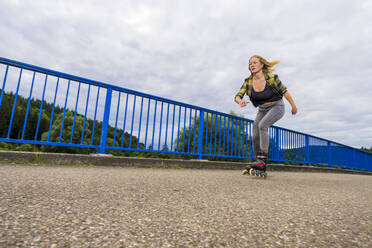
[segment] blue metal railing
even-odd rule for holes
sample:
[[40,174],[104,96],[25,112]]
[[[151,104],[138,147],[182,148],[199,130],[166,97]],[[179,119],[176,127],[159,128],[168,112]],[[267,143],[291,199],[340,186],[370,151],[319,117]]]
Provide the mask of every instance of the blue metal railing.
[[[2,83],[0,98],[0,112],[4,118],[0,128],[0,142],[21,143],[51,146],[60,146],[96,149],[101,154],[109,150],[165,153],[196,156],[199,160],[206,157],[246,159],[252,159],[252,120],[247,119],[127,89],[7,59],[0,57],[0,75]],[[275,126],[269,128],[270,143],[269,159],[276,162],[291,162],[307,164],[315,164],[372,171],[372,155],[354,148],[325,139]]]

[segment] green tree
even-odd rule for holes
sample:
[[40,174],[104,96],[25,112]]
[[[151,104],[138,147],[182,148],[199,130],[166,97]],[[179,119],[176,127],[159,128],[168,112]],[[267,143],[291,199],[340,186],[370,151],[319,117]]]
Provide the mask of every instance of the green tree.
[[[246,127],[243,121],[239,119],[224,118],[217,115],[208,115],[208,119],[206,115],[204,116],[203,131],[203,145],[202,149],[204,153],[216,155],[226,155],[241,156],[243,153],[248,154],[251,142],[251,137],[246,135],[244,131]],[[192,118],[191,126],[182,128],[178,137],[173,142],[174,151],[183,152],[198,152],[199,127],[200,117]],[[237,159],[233,159],[216,157],[208,157],[209,160],[237,161]],[[231,110],[230,114],[232,115],[239,116]],[[190,158],[190,156],[182,156],[185,158]]]

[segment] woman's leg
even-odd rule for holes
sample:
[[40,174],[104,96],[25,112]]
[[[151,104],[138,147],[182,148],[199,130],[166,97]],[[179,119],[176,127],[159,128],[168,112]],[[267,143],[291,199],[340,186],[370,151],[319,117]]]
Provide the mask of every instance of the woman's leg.
[[256,115],[255,122],[254,120],[253,127],[253,132],[252,136],[253,140],[253,150],[254,154],[253,159],[257,159],[258,152],[259,152],[261,148],[260,147],[261,142],[260,140],[261,136],[260,138],[259,124],[262,119],[265,115],[266,114],[264,111],[260,111],[260,109],[259,109]]
[[285,106],[282,100],[281,100],[272,105],[267,107],[263,107],[263,111],[265,108],[266,110],[265,114],[259,122],[257,127],[259,134],[260,140],[259,149],[264,152],[268,154],[269,140],[268,128],[283,117],[285,112]]

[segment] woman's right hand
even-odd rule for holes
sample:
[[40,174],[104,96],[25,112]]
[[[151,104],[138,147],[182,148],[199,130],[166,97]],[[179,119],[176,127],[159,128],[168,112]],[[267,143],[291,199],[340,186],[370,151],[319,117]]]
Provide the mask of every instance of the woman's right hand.
[[247,106],[248,102],[246,100],[242,99],[238,104],[242,107],[243,107]]

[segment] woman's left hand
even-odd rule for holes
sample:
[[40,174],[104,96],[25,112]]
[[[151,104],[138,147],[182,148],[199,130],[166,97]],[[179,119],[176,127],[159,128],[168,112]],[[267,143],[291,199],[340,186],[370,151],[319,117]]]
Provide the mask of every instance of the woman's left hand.
[[292,115],[296,115],[297,113],[297,107],[296,106],[292,106],[292,112],[291,110],[292,114]]

